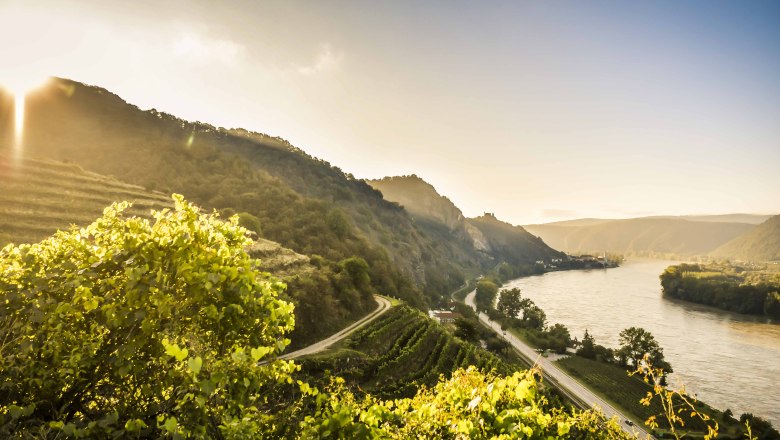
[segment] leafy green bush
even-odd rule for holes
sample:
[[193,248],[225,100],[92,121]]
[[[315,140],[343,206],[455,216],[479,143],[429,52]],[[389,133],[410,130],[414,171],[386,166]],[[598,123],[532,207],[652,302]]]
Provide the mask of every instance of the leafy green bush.
[[243,251],[249,240],[235,218],[227,222],[202,214],[180,196],[174,196],[175,210],[154,213],[154,222],[134,217],[124,218],[125,202],[107,207],[102,217],[84,229],[60,232],[38,244],[5,247],[0,253],[0,436],[49,437],[60,432],[70,436],[105,437],[127,435],[156,436],[234,436],[249,429],[259,432],[273,424],[263,409],[268,400],[267,388],[289,380],[288,374],[296,368],[293,363],[273,360],[290,342],[284,337],[294,326],[292,305],[277,299],[284,286],[256,270],[256,262]]
[[483,374],[471,367],[465,370],[457,370],[449,380],[441,381],[431,389],[423,388],[412,398],[392,400],[378,400],[370,396],[360,399],[345,389],[342,382],[337,381],[329,393],[318,396],[316,410],[313,415],[307,416],[303,424],[303,438],[381,438],[404,439],[412,438],[475,439],[500,438],[567,438],[618,439],[629,438],[614,421],[606,422],[594,412],[575,412],[571,414],[551,406],[540,394],[539,385],[533,371],[518,372],[504,378]]

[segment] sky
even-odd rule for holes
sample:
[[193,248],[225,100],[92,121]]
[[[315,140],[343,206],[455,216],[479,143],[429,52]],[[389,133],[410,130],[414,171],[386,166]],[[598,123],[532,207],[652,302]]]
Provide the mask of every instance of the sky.
[[650,215],[714,214],[735,212],[780,214],[780,2],[767,0],[735,1],[448,1],[396,1],[388,2],[308,1],[37,1],[0,0],[0,85],[28,89],[48,76],[59,76],[106,88],[143,109],[155,108],[183,118],[225,127],[241,127],[285,138],[303,150],[363,179],[417,173],[471,217],[490,212],[514,225],[587,217],[620,218]]

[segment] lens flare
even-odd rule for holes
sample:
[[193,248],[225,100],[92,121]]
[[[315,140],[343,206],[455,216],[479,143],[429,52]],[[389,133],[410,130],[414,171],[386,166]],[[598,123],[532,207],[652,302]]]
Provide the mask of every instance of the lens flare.
[[24,143],[24,138],[27,94],[44,84],[46,80],[40,80],[33,76],[26,75],[26,76],[15,78],[5,78],[0,81],[0,86],[10,92],[14,98],[14,132],[13,153],[16,159],[20,159],[22,155]]
[[20,156],[23,142],[25,107],[26,94],[17,90],[14,94],[15,98],[14,102],[15,110],[15,132],[14,151],[16,156]]

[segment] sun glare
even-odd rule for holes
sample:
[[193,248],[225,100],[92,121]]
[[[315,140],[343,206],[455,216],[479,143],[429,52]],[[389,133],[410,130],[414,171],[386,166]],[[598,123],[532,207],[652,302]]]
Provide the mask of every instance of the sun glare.
[[7,79],[1,82],[3,88],[7,89],[14,97],[14,153],[17,158],[21,156],[23,145],[23,139],[25,120],[27,94],[44,84],[46,80],[40,80],[35,78],[27,77],[22,79],[10,80]]

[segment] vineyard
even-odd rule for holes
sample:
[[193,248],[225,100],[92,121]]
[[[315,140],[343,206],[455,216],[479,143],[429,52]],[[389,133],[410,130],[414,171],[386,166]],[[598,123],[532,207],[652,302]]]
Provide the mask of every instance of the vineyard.
[[344,349],[327,358],[311,359],[302,362],[309,367],[323,368],[323,364],[333,365],[336,373],[356,380],[362,389],[386,397],[412,396],[420,385],[433,386],[443,374],[446,378],[458,368],[473,365],[484,371],[494,370],[501,374],[510,373],[510,367],[497,357],[482,349],[456,338],[440,324],[419,311],[402,304],[394,308],[346,340]]
[[[639,402],[653,388],[638,377],[629,377],[625,369],[614,365],[596,361],[577,356],[572,356],[556,362],[558,365],[592,389],[604,396],[628,413],[633,414],[642,422],[651,416],[656,415],[661,428],[669,426],[661,415],[663,410],[659,401],[655,398],[648,407],[643,405]],[[727,421],[723,419],[722,413],[698,401],[695,405],[698,412],[707,413],[718,421],[720,428],[719,438],[741,438],[740,429],[734,420]],[[688,417],[687,412],[682,414],[686,430],[690,429],[696,432],[706,429],[700,420]]]
[[72,225],[86,226],[101,214],[104,208],[115,201],[128,201],[133,203],[127,214],[148,217],[151,209],[161,209],[172,206],[170,198],[161,194],[150,192],[141,187],[122,183],[110,178],[85,171],[75,165],[52,161],[28,159],[13,159],[0,155],[0,246],[10,242],[19,243],[36,242],[60,229],[65,229]]

